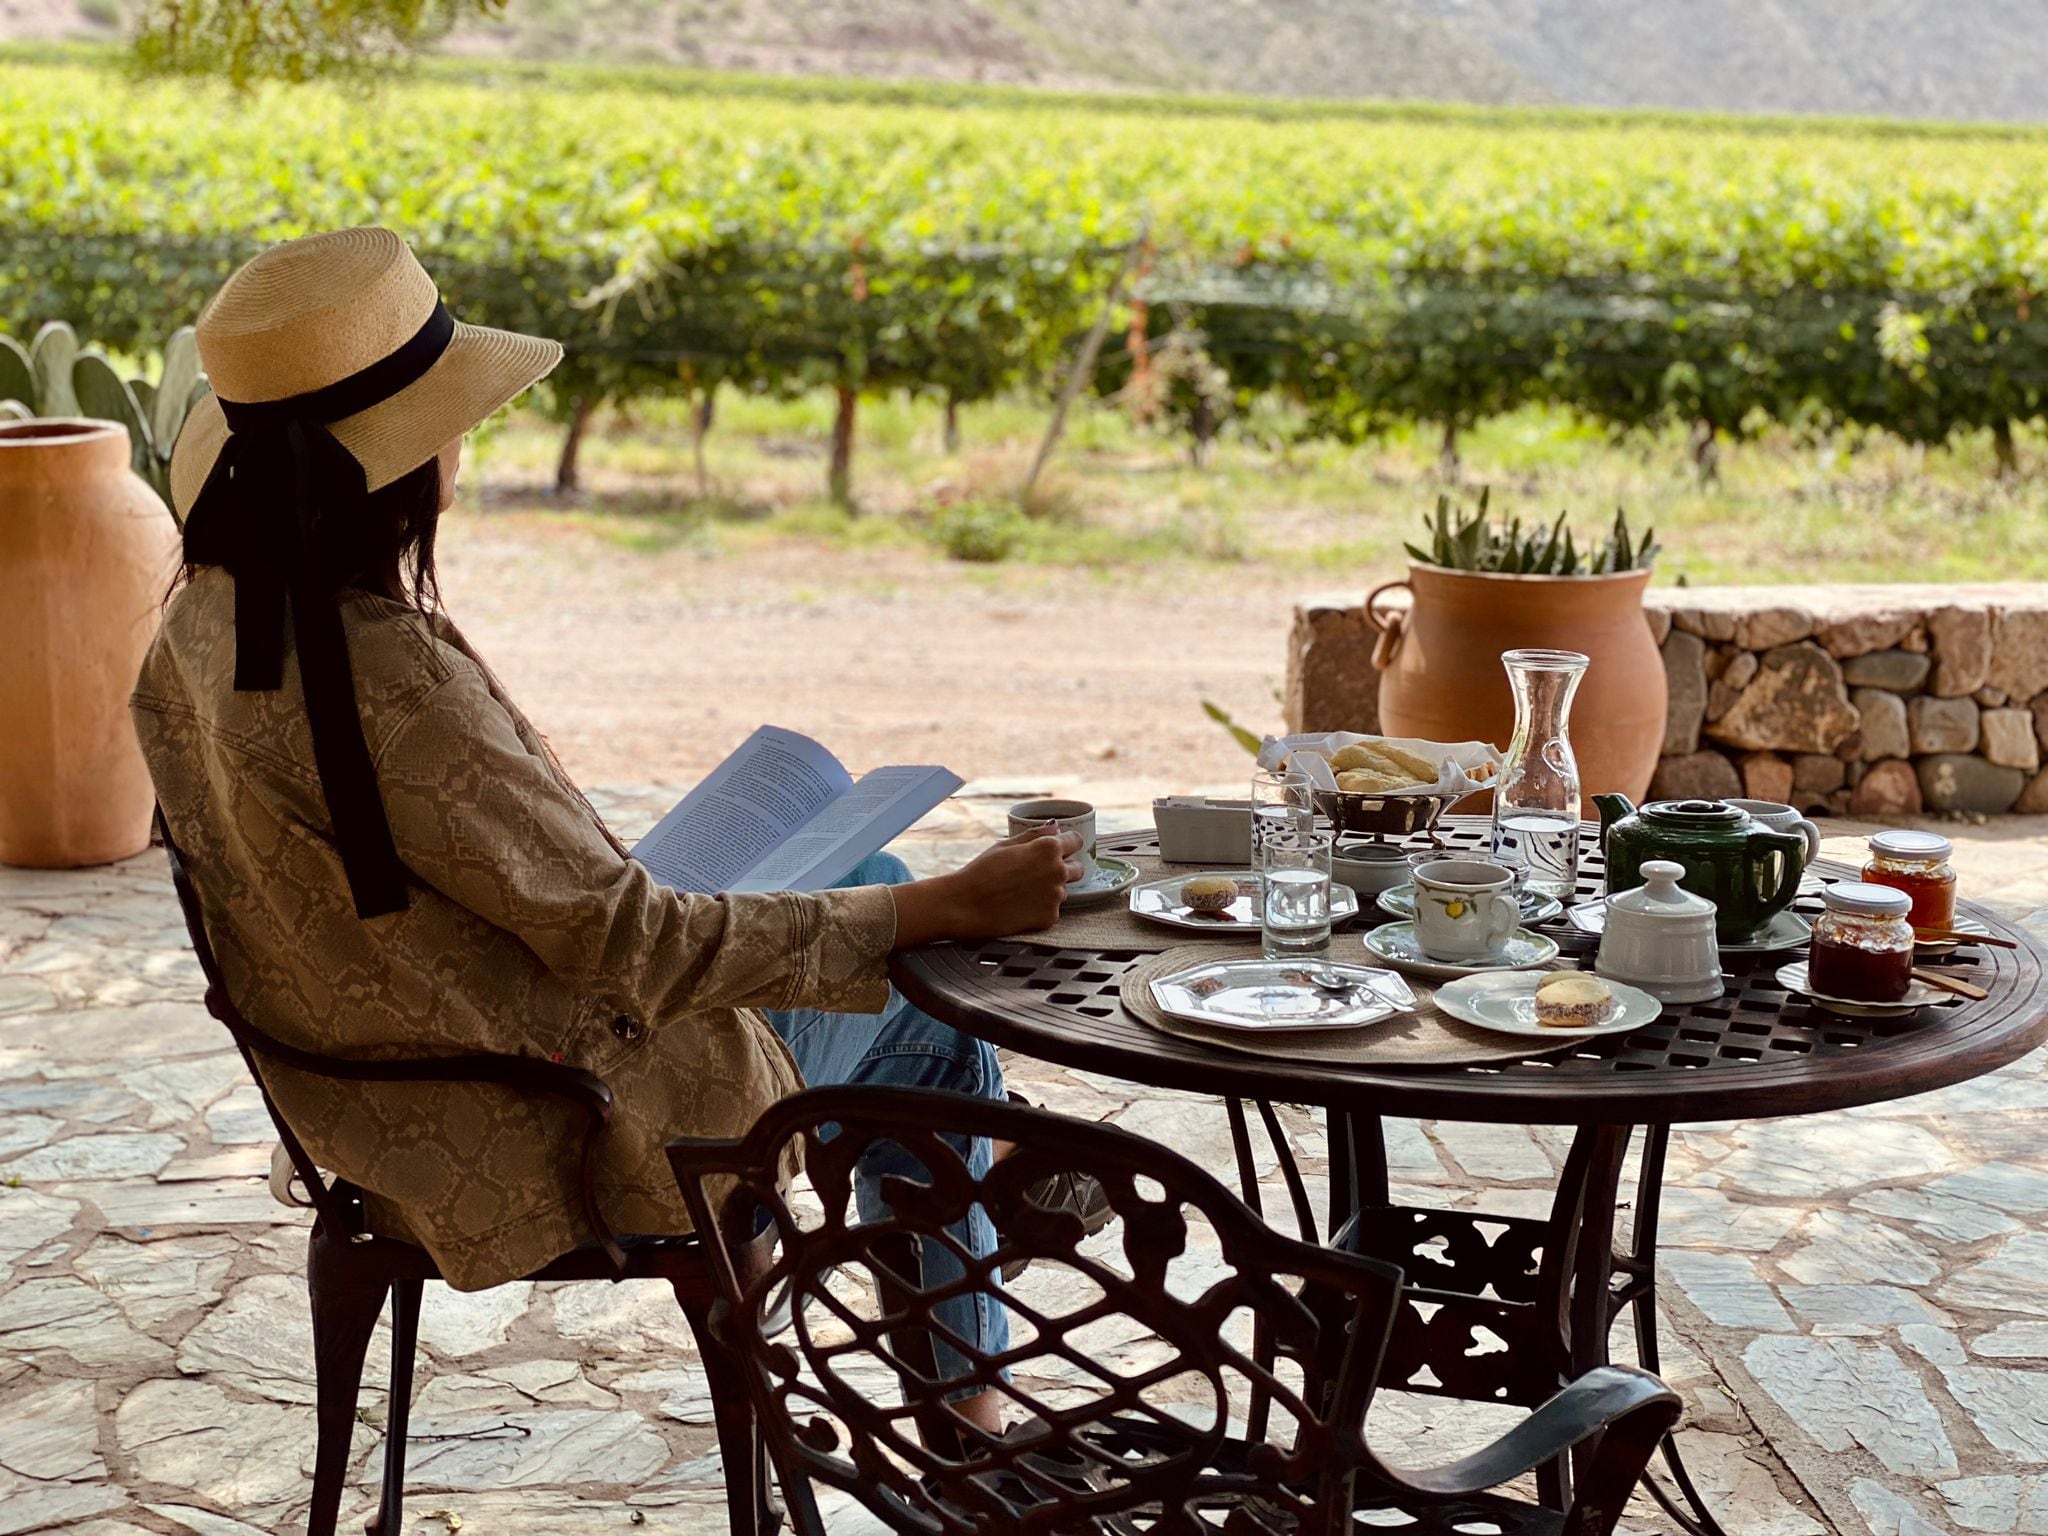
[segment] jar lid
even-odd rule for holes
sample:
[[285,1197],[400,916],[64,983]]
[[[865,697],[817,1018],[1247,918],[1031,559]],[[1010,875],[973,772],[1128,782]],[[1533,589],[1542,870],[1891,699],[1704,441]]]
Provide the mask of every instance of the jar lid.
[[1937,833],[1913,830],[1889,830],[1872,835],[1869,839],[1869,847],[1872,852],[1885,857],[1936,862],[1947,860],[1953,853],[1952,839]]
[[1912,904],[1909,894],[1894,887],[1857,883],[1839,883],[1827,887],[1822,895],[1828,911],[1864,917],[1904,917],[1910,912]]

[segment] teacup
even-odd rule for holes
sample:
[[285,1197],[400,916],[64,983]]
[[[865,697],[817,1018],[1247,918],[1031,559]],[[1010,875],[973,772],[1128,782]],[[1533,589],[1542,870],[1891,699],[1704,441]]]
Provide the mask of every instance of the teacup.
[[1778,832],[1797,833],[1805,838],[1807,845],[1806,861],[1809,865],[1820,856],[1821,836],[1817,827],[1790,804],[1761,800],[1734,798],[1720,802],[1745,812],[1753,822]]
[[1062,832],[1075,832],[1081,837],[1081,848],[1073,857],[1081,872],[1074,884],[1084,884],[1098,875],[1096,811],[1092,804],[1070,799],[1038,799],[1014,804],[1008,814],[1010,833],[1014,836],[1051,823],[1058,825]]
[[1443,961],[1479,961],[1496,954],[1520,925],[1520,908],[1515,892],[1515,873],[1505,866],[1478,860],[1443,859],[1423,864],[1415,869],[1415,930],[1422,949],[1430,958]]

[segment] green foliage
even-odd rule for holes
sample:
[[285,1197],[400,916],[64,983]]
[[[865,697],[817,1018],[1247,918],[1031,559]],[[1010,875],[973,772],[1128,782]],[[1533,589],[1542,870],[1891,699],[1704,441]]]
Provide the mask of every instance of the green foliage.
[[80,350],[75,330],[63,321],[42,325],[29,349],[0,332],[0,419],[29,420],[38,417],[85,417],[119,423],[130,435],[132,468],[154,489],[167,506],[171,505],[169,466],[176,440],[191,409],[211,391],[199,368],[196,339],[190,326],[174,332],[165,345],[159,379],[122,378],[106,355],[95,349]]
[[996,498],[965,501],[937,509],[930,517],[925,531],[933,544],[954,560],[979,563],[1000,563],[1016,553],[1030,531],[1030,520],[1014,503]]
[[1263,747],[1263,742],[1260,736],[1244,727],[1223,707],[1205,698],[1201,703],[1201,708],[1207,717],[1222,727],[1240,747],[1256,757]]
[[1553,576],[1603,575],[1651,567],[1659,550],[1652,531],[1636,541],[1630,533],[1624,512],[1618,508],[1604,543],[1581,553],[1573,532],[1565,526],[1568,513],[1560,512],[1554,522],[1534,525],[1525,530],[1518,516],[1499,522],[1489,517],[1490,488],[1483,488],[1472,512],[1454,509],[1448,495],[1439,495],[1433,517],[1424,518],[1431,539],[1426,550],[1413,544],[1403,546],[1415,560],[1449,569],[1484,573]]
[[[1047,386],[1091,320],[1134,232],[1149,218],[1154,252],[1139,281],[1160,412],[1198,440],[1255,418],[1347,443],[1417,419],[1460,428],[1533,402],[1561,406],[1613,431],[1689,422],[1728,435],[1768,422],[1882,429],[1920,443],[2043,416],[2048,394],[2048,134],[1642,116],[1104,99],[1101,105],[958,88],[497,67],[462,61],[368,97],[328,86],[257,87],[229,108],[213,89],[133,83],[76,63],[0,65],[0,118],[10,129],[0,182],[0,328],[61,315],[114,349],[137,350],[189,319],[228,272],[266,243],[317,229],[382,221],[407,235],[465,318],[557,337],[568,354],[541,403],[566,419],[574,403],[733,389],[782,396],[825,385],[976,401]],[[1107,394],[1130,384],[1129,313],[1119,316],[1095,382]],[[394,0],[365,13],[433,11]]]
[[222,76],[241,87],[260,79],[303,81],[327,75],[362,75],[384,68],[441,38],[460,20],[502,12],[506,0],[142,0],[136,19],[135,56],[143,70],[159,74]]

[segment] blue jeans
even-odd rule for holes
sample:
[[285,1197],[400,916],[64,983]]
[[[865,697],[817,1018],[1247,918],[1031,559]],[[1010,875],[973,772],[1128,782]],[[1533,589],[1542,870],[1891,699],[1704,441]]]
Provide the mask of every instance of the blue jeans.
[[[807,1085],[848,1084],[937,1088],[1000,1101],[1006,1096],[1002,1072],[993,1047],[917,1010],[893,990],[881,1014],[863,1015],[804,1009],[768,1012],[767,1018],[790,1049]],[[986,1356],[1009,1347],[1008,1311],[978,1291],[946,1300],[933,1309],[937,1363],[942,1378],[963,1375],[966,1361],[944,1341],[946,1331],[970,1342]],[[881,1179],[895,1174],[921,1180],[930,1177],[916,1158],[894,1144],[879,1144],[866,1155],[856,1170],[856,1205],[862,1221],[880,1221],[886,1212],[878,1191]],[[906,866],[892,854],[878,853],[863,861],[842,884],[849,886],[906,883],[912,878]],[[975,1258],[986,1258],[996,1248],[996,1234],[987,1212],[976,1205],[966,1220],[948,1231]],[[961,1267],[948,1249],[929,1243],[924,1248],[925,1284],[933,1288],[960,1279]],[[973,1137],[966,1149],[968,1170],[977,1180],[989,1171],[992,1147],[986,1137]]]

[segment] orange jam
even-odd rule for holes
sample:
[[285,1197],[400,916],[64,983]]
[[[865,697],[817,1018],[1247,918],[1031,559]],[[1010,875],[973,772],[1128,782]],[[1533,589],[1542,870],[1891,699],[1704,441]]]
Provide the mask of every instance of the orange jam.
[[1909,920],[1916,932],[1952,930],[1955,920],[1956,874],[1948,860],[1953,850],[1951,840],[1934,833],[1907,831],[1888,831],[1871,836],[1869,859],[1861,873],[1864,883],[1885,886],[1905,892],[1911,902]]

